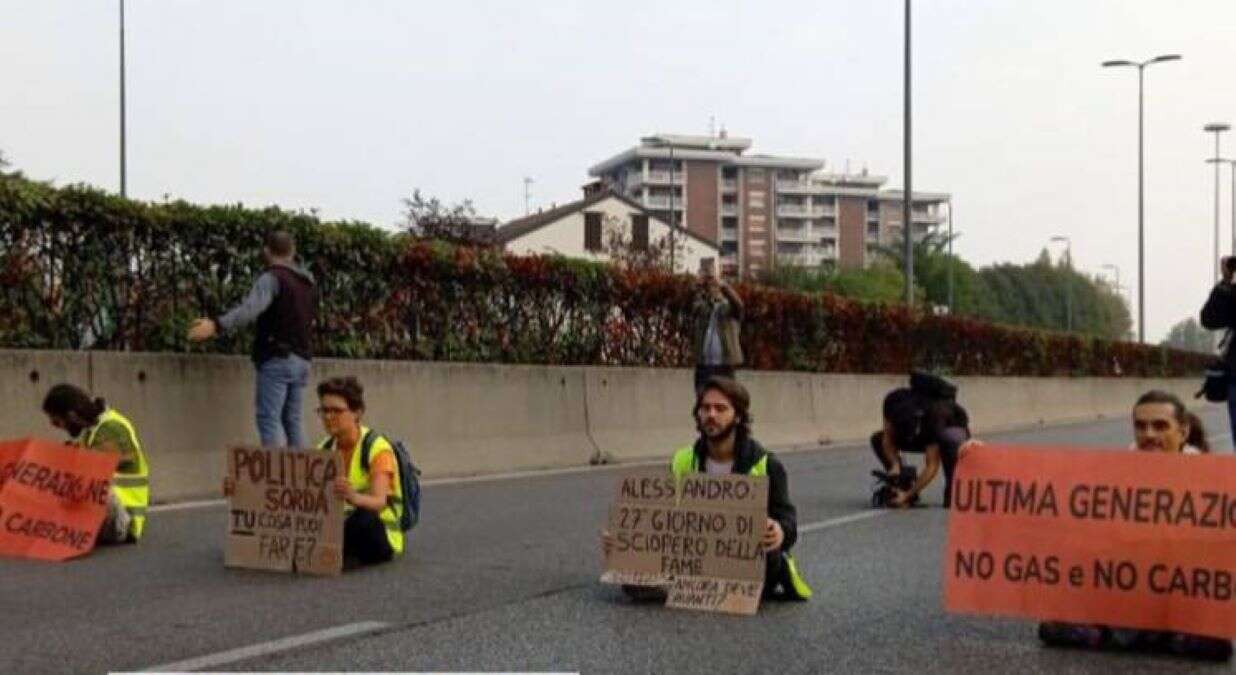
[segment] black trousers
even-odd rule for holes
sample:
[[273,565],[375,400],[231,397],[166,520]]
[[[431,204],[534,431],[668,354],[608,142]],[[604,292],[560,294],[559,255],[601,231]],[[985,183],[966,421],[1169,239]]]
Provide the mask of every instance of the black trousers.
[[[960,427],[948,427],[941,431],[938,441],[941,461],[945,481],[944,500],[944,507],[948,508],[951,504],[951,495],[954,471],[957,463],[960,448],[970,437],[967,429]],[[873,452],[885,471],[892,468],[882,450],[883,431],[879,430],[872,434],[870,441]],[[922,449],[899,449],[899,452],[924,453]]]
[[721,365],[699,365],[695,366],[694,383],[697,396],[708,380],[715,376],[719,376],[726,377],[731,379],[735,379],[735,369],[733,366]]
[[350,561],[354,564],[368,565],[390,561],[393,556],[393,550],[387,537],[385,524],[381,520],[379,515],[368,509],[358,507],[345,519],[343,550],[345,562]]

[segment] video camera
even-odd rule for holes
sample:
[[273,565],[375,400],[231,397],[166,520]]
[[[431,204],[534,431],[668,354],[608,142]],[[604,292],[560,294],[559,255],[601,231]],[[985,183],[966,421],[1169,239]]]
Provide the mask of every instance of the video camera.
[[[913,488],[917,480],[917,468],[910,465],[903,465],[899,474],[893,475],[881,470],[874,470],[870,473],[876,478],[875,488],[872,495],[872,507],[877,508],[882,508],[887,506],[894,496],[894,489],[906,492]],[[920,498],[916,495],[910,499],[910,506],[916,505]]]

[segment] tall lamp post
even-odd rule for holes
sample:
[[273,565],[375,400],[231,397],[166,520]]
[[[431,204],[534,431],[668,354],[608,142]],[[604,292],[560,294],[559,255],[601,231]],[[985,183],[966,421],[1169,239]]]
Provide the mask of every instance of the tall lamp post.
[[1219,165],[1221,161],[1220,148],[1220,134],[1231,129],[1230,123],[1211,123],[1204,126],[1203,130],[1208,133],[1213,133],[1215,137],[1215,153],[1211,163],[1215,163],[1214,184],[1214,224],[1213,257],[1214,275],[1212,281],[1216,281],[1220,278],[1219,263],[1219,247],[1220,189],[1219,185],[1220,175],[1220,169]]
[[1169,54],[1157,56],[1147,61],[1137,62],[1126,60],[1110,60],[1102,63],[1102,67],[1136,67],[1138,71],[1138,290],[1138,342],[1145,342],[1145,267],[1144,244],[1144,124],[1143,120],[1144,98],[1144,71],[1147,66],[1157,63],[1180,60],[1180,54]]
[[120,182],[120,193],[122,197],[127,196],[126,118],[125,35],[125,18],[124,14],[125,0],[119,0],[119,22],[120,26],[119,39],[119,56],[120,60],[119,67],[120,121],[119,136]]
[[668,148],[670,165],[669,174],[669,233],[670,267],[671,274],[676,272],[675,259],[675,231],[676,227],[675,198],[676,185],[675,180],[675,167],[674,146],[671,140],[658,135],[641,138],[641,142],[652,147],[663,148]]
[[905,298],[907,306],[914,306],[914,289],[913,285],[914,273],[913,239],[911,214],[912,204],[912,168],[911,115],[911,0],[905,0],[904,23],[904,96],[903,127],[904,180],[903,211]]
[[953,255],[955,205],[950,199],[949,206],[948,241],[947,298],[948,306],[948,312],[951,317],[954,313],[954,271],[955,261]]
[[1227,164],[1231,170],[1232,180],[1232,192],[1231,196],[1232,210],[1232,218],[1231,222],[1232,228],[1232,237],[1230,255],[1236,256],[1236,159],[1216,158],[1206,159],[1206,163]]
[[1069,265],[1064,278],[1065,286],[1066,320],[1066,332],[1072,332],[1073,328],[1072,321],[1071,285],[1071,277],[1070,273],[1072,268],[1071,241],[1069,237],[1057,235],[1050,238],[1050,242],[1064,243],[1066,248],[1065,253]]

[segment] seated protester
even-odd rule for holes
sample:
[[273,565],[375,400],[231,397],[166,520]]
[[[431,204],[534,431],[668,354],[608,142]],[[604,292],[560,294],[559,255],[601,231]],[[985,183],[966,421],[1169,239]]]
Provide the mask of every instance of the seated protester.
[[[718,475],[735,474],[753,476],[767,476],[769,482],[768,513],[761,545],[767,556],[763,598],[808,600],[813,592],[802,578],[789,551],[797,539],[796,510],[789,497],[787,475],[782,463],[751,436],[748,392],[740,383],[726,377],[711,377],[698,393],[692,415],[700,435],[694,445],[681,448],[672,456],[671,469],[677,478],[694,472]],[[623,586],[628,595],[640,600],[665,600],[666,594],[662,588]],[[602,532],[602,551],[607,557],[613,545],[613,535],[607,530]]]
[[[1112,648],[1164,652],[1224,662],[1232,657],[1232,644],[1229,640],[1183,633],[1133,629],[1052,621],[1040,623],[1038,631],[1040,640],[1049,646],[1067,646],[1097,648]],[[1187,411],[1179,398],[1169,393],[1155,390],[1146,393],[1138,399],[1133,412],[1136,451],[1199,454],[1210,449],[1199,420]],[[1199,423],[1196,427],[1190,424],[1190,418]]]
[[893,489],[893,495],[886,505],[897,508],[904,508],[917,502],[921,493],[934,479],[942,464],[945,478],[944,507],[948,508],[951,503],[952,477],[957,462],[960,447],[970,439],[969,420],[965,410],[952,399],[934,398],[909,388],[898,388],[889,393],[883,401],[883,428],[871,434],[870,443],[874,454],[894,485],[902,470],[902,452],[924,454],[925,467],[910,486]]
[[[387,562],[404,551],[404,534],[399,524],[403,504],[398,470],[398,462],[391,444],[386,438],[360,423],[365,410],[362,386],[355,377],[339,377],[322,381],[317,388],[319,403],[318,412],[328,436],[318,443],[318,449],[337,451],[340,455],[343,474],[335,479],[333,493],[346,502],[345,512],[343,552],[345,568]],[[362,466],[363,447],[370,442],[368,470]],[[235,488],[230,478],[224,480],[224,494],[229,497]]]
[[84,390],[70,384],[60,384],[53,387],[46,396],[42,406],[52,425],[67,432],[72,438],[71,444],[87,449],[115,452],[121,457],[112,480],[106,515],[97,538],[99,544],[135,543],[142,537],[149,500],[148,481],[148,465],[133,425],[127,418],[107,406],[103,399],[90,397]]

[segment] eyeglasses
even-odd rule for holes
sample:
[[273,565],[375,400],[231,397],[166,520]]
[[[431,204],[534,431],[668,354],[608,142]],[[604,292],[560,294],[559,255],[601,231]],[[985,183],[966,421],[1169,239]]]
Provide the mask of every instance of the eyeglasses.
[[336,416],[350,411],[348,408],[340,407],[320,407],[316,409],[317,414],[323,417],[332,416]]

